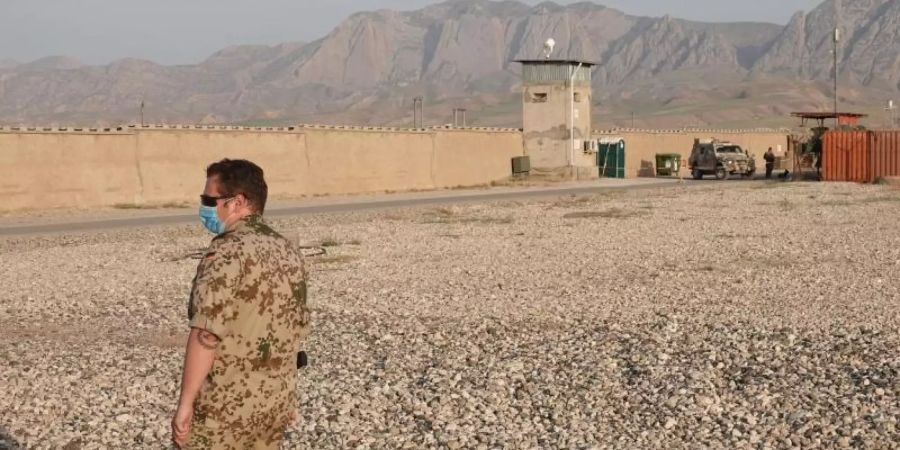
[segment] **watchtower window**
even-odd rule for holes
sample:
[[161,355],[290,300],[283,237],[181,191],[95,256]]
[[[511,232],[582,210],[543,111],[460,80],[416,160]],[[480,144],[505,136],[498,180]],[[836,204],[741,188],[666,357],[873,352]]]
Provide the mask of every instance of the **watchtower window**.
[[533,93],[532,92],[531,97],[532,102],[537,103],[542,103],[547,102],[548,97],[548,93]]
[[581,93],[577,92],[576,91],[573,95],[573,101],[576,102],[580,103],[581,101]]

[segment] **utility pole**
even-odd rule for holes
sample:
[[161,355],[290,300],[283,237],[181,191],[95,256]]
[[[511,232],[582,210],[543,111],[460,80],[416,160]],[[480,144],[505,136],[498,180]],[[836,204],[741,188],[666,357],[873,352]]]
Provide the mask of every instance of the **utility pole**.
[[838,112],[839,114],[838,103],[838,74],[839,76],[838,60],[839,44],[841,39],[840,22],[842,5],[840,0],[833,0],[834,10],[834,19],[833,42],[834,43],[833,52],[834,63],[833,67],[834,89],[834,102],[835,128],[838,128],[839,123]]
[[424,101],[422,97],[415,97],[413,106],[414,108],[414,118],[413,116],[414,121],[413,128],[424,128],[423,111],[423,101]]
[[454,127],[461,127],[465,128],[467,126],[466,121],[466,109],[462,108],[454,108],[453,113],[453,123]]
[[897,126],[896,123],[895,115],[894,110],[895,112],[896,107],[893,103],[893,101],[891,101],[891,128],[895,128]]
[[892,129],[896,126],[895,113],[894,111],[897,109],[897,105],[894,104],[893,100],[889,100],[885,109],[887,113],[889,120],[889,124],[888,128]]
[[574,95],[575,83],[577,76],[581,70],[583,63],[579,61],[577,67],[569,66],[570,73],[569,82],[570,86],[569,99],[571,107],[570,144],[568,155],[569,155],[569,165],[572,169],[574,174],[575,158],[576,158],[575,143],[575,115],[576,111],[574,99]]
[[144,119],[144,110],[145,104],[143,98],[142,99],[140,105],[140,122],[142,127],[143,127],[145,122]]
[[838,122],[838,75],[839,72],[838,67],[838,53],[840,38],[840,29],[836,26],[834,30],[834,34],[833,38],[834,44],[834,49],[833,53],[834,59],[834,71],[833,75],[834,81],[834,110],[836,125],[836,129]]

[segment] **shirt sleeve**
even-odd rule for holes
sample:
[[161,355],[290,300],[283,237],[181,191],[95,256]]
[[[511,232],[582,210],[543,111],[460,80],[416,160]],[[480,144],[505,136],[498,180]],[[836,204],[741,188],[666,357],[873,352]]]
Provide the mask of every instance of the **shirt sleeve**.
[[305,263],[301,253],[297,250],[294,265],[296,272],[291,275],[294,279],[291,283],[294,303],[297,310],[299,344],[306,340],[310,332],[311,314],[307,303],[308,287],[308,274],[305,267]]
[[214,240],[209,250],[198,266],[192,289],[190,303],[190,327],[206,330],[222,339],[231,334],[233,323],[237,317],[238,306],[236,293],[239,289],[242,273],[242,264],[239,251],[240,243],[232,237],[225,236]]

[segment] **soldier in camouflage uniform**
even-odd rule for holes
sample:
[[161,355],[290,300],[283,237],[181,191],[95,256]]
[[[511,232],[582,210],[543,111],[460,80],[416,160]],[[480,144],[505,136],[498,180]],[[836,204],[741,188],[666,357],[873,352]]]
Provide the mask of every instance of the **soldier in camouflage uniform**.
[[201,218],[207,229],[217,234],[199,266],[193,283],[188,310],[191,332],[188,341],[179,407],[173,420],[173,440],[181,449],[278,449],[284,431],[293,419],[297,407],[296,388],[296,360],[300,345],[308,332],[309,314],[306,304],[306,273],[300,251],[262,220],[267,192],[262,170],[248,161],[223,160],[207,168],[207,185],[202,198]]

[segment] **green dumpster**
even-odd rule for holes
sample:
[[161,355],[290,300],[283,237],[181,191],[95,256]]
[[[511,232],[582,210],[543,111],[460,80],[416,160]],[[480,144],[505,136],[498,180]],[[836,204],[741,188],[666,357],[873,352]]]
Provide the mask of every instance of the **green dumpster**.
[[656,176],[677,176],[680,168],[681,156],[682,155],[673,153],[663,153],[659,154],[656,154]]
[[529,156],[521,156],[512,158],[512,174],[517,175],[528,174],[531,169]]

